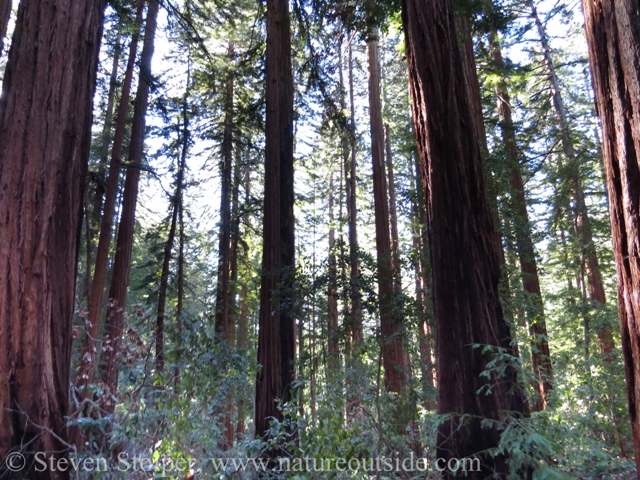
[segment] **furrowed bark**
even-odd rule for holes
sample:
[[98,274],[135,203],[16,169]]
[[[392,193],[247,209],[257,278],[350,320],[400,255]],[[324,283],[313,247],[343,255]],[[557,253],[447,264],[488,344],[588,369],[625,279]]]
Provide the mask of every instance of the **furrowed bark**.
[[[473,126],[473,119],[466,91],[463,67],[451,2],[447,0],[403,0],[402,5],[414,123],[419,147],[420,165],[428,213],[433,286],[434,308],[437,324],[439,413],[454,415],[438,431],[438,458],[463,458],[477,454],[481,455],[483,471],[473,473],[470,478],[484,478],[495,473],[502,474],[509,471],[504,457],[483,456],[481,452],[497,447],[501,431],[491,427],[483,428],[482,419],[499,420],[511,403],[510,387],[515,387],[512,379],[497,379],[489,393],[483,387],[488,380],[480,376],[494,356],[489,350],[509,343],[510,337],[499,297],[501,270],[499,249],[495,240],[496,231],[494,217],[487,199],[481,153]],[[445,478],[452,478],[450,473],[445,473]]]
[[269,417],[283,418],[282,412],[277,409],[276,398],[286,404],[291,398],[291,385],[295,377],[295,325],[292,311],[294,270],[295,266],[293,162],[293,83],[291,57],[291,37],[288,0],[267,0],[266,94],[266,145],[262,272],[260,295],[258,362],[261,366],[256,381],[255,436],[264,436],[269,427]]
[[[56,2],[23,1],[20,5],[2,89],[0,111],[0,372],[0,459],[11,451],[25,453],[29,470],[19,474],[37,480],[66,480],[69,472],[51,471],[38,472],[33,469],[35,452],[43,452],[54,460],[65,457],[69,449],[67,430],[71,352],[76,269],[82,219],[82,208],[91,137],[92,111],[105,4],[102,0],[60,0]],[[3,462],[0,473],[7,473]]]
[[602,124],[603,134],[602,145],[609,197],[613,246],[616,263],[618,286],[618,308],[622,340],[622,348],[625,364],[629,410],[632,426],[636,464],[640,470],[640,338],[637,333],[640,329],[640,81],[640,2],[635,0],[582,0],[586,21],[585,25],[593,82],[596,93],[596,105]]

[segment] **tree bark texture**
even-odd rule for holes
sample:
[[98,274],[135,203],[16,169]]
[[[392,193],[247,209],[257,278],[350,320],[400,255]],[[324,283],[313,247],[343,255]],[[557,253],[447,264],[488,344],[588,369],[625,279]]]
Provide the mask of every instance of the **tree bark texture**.
[[263,436],[269,427],[269,417],[282,418],[282,414],[277,408],[276,399],[281,399],[284,404],[291,399],[290,387],[295,377],[295,325],[292,311],[294,270],[295,266],[293,159],[293,83],[291,57],[291,36],[288,0],[267,0],[266,92],[266,146],[262,273],[260,295],[258,362],[261,366],[256,380],[255,432],[257,436]]
[[[3,84],[0,113],[0,372],[0,459],[11,450],[30,452],[27,464],[32,464],[34,452],[46,452],[56,459],[66,455],[68,399],[77,254],[81,228],[84,182],[87,172],[93,104],[105,2],[100,0],[21,1]],[[68,472],[31,472],[24,474],[34,479],[67,479]]]
[[[500,438],[500,430],[482,427],[482,418],[497,420],[511,406],[509,388],[514,386],[511,381],[493,378],[489,381],[496,381],[490,393],[484,390],[478,393],[489,380],[480,376],[494,356],[482,347],[474,349],[473,344],[496,347],[509,343],[510,337],[499,299],[500,255],[495,240],[494,216],[487,200],[481,154],[473,127],[472,114],[466,94],[462,60],[457,38],[453,9],[450,0],[404,0],[402,4],[414,122],[419,148],[421,173],[428,211],[434,306],[437,325],[439,413],[455,415],[441,426],[438,433],[438,457],[446,459],[467,457],[497,446]],[[470,478],[483,478],[494,473],[504,473],[508,470],[504,458],[485,456],[481,471]],[[472,416],[462,422],[459,414]]]
[[613,246],[616,262],[618,285],[618,306],[629,403],[629,410],[632,423],[636,463],[640,469],[640,338],[638,334],[640,330],[640,114],[640,1],[634,0],[582,0],[586,21],[585,26],[598,113],[602,121],[603,137],[602,147],[609,195]]

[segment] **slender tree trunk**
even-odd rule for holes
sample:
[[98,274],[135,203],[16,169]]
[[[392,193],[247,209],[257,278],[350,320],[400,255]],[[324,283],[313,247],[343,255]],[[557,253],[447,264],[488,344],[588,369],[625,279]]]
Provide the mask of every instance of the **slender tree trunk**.
[[258,362],[262,367],[258,374],[256,383],[255,432],[257,436],[264,436],[269,427],[269,417],[281,419],[283,414],[277,409],[275,400],[280,399],[286,404],[291,398],[291,385],[295,377],[295,325],[292,311],[294,268],[295,264],[293,162],[293,83],[291,59],[291,39],[288,0],[267,0],[266,95],[266,145],[262,275],[261,279],[258,354]]
[[69,387],[76,268],[81,230],[84,189],[91,137],[92,101],[95,89],[105,1],[63,0],[56,2],[21,1],[3,83],[0,107],[0,311],[0,459],[11,450],[25,453],[27,469],[15,477],[43,480],[69,478],[68,472],[47,470],[40,473],[33,470],[35,452],[43,452],[54,461],[67,455],[68,449],[66,424],[68,419]]
[[349,60],[348,60],[350,95],[350,135],[351,151],[348,184],[348,200],[347,200],[349,223],[348,233],[349,239],[350,278],[351,286],[351,332],[354,345],[354,348],[359,349],[363,342],[362,313],[361,298],[359,283],[358,249],[357,224],[357,186],[356,167],[357,163],[356,152],[355,96],[354,89],[353,66],[352,50],[351,43],[349,43],[348,50]]
[[[532,0],[527,0],[538,31],[551,86],[551,94],[555,110],[558,117],[564,154],[566,158],[566,165],[561,167],[570,186],[571,192],[575,202],[575,211],[576,227],[589,287],[589,295],[592,302],[602,306],[606,304],[605,293],[592,232],[591,224],[585,200],[583,188],[567,115],[559,83],[553,62],[552,53],[545,27],[542,23]],[[613,362],[612,351],[615,346],[610,326],[604,326],[597,331],[601,352],[606,362]]]
[[608,187],[614,253],[616,261],[618,284],[618,306],[627,383],[627,388],[636,462],[640,470],[640,338],[637,333],[640,329],[640,102],[640,3],[636,0],[584,0],[583,5],[589,54],[598,111],[602,122],[603,134],[603,154]]
[[385,149],[386,157],[387,179],[389,206],[389,213],[391,232],[391,239],[392,261],[394,285],[394,291],[397,295],[402,293],[402,285],[400,261],[398,228],[395,192],[395,185],[393,165],[393,160],[391,146],[390,129],[388,124],[385,124]]
[[172,199],[172,214],[170,227],[166,244],[165,244],[158,299],[158,304],[156,325],[155,332],[156,354],[155,364],[157,372],[162,372],[164,368],[165,357],[164,352],[164,337],[166,304],[169,275],[169,269],[178,221],[179,213],[182,207],[182,201],[184,178],[184,174],[186,167],[186,160],[188,152],[189,136],[189,121],[188,104],[189,92],[190,72],[188,69],[187,76],[187,85],[185,94],[183,99],[182,118],[183,123],[182,136],[182,149],[179,162],[177,167],[175,194]]
[[[380,310],[381,344],[384,372],[384,381],[387,391],[402,395],[406,395],[408,370],[402,330],[402,321],[399,317],[394,299],[394,280],[392,261],[392,250],[390,234],[389,207],[385,174],[384,155],[384,131],[381,113],[381,103],[378,64],[378,38],[369,38],[368,43],[369,85],[369,95],[373,173],[374,203],[375,216],[379,306]],[[403,431],[408,419],[397,418],[398,425]],[[403,412],[404,416],[409,412]]]
[[12,0],[0,0],[0,55],[2,54],[8,26],[11,14]]
[[[249,280],[248,275],[248,251],[246,247],[243,247],[241,257],[238,262],[242,267],[245,274],[242,280],[239,297],[239,308],[238,323],[237,346],[241,353],[247,349],[247,343],[248,327],[247,323],[248,313],[248,284]],[[238,422],[236,432],[239,434],[245,434],[245,403],[241,398],[238,403]],[[250,171],[248,166],[244,166],[245,206],[249,204],[250,198]],[[243,231],[243,237],[247,238],[248,232],[248,228],[245,223]]]
[[[411,168],[412,183],[415,185],[412,197],[412,230],[414,257],[415,292],[419,318],[418,333],[421,373],[421,379],[424,393],[428,398],[435,393],[437,388],[436,377],[436,360],[434,344],[435,339],[433,329],[433,306],[432,306],[429,257],[426,227],[427,222],[422,183],[414,171],[419,169],[417,158],[415,168]],[[428,400],[424,406],[429,410],[437,410],[437,402]]]
[[[231,236],[231,197],[233,162],[233,105],[234,85],[233,74],[230,68],[227,80],[224,128],[222,147],[222,157],[220,166],[221,176],[221,201],[220,210],[218,279],[216,305],[216,319],[215,328],[218,341],[227,341],[230,328],[229,316],[230,308],[230,298],[229,294],[230,288],[230,258]],[[230,61],[233,54],[233,44],[229,43],[228,54]]]
[[[88,317],[85,323],[86,334],[76,383],[81,392],[82,398],[88,398],[90,393],[87,387],[93,381],[95,369],[96,354],[101,347],[98,337],[100,332],[100,327],[112,229],[114,219],[121,163],[121,156],[126,127],[126,120],[129,104],[130,92],[137,51],[139,33],[135,31],[132,36],[130,48],[116,121],[109,172],[106,184],[104,205],[102,217],[91,292],[89,298]],[[137,29],[141,25],[144,0],[139,0],[135,25]]]
[[93,201],[90,209],[87,201],[86,210],[86,277],[85,286],[88,304],[90,302],[91,288],[91,273],[93,262],[91,253],[96,232],[98,232],[106,183],[106,173],[109,150],[112,138],[113,118],[114,103],[118,85],[118,71],[122,49],[121,42],[121,29],[119,28],[116,36],[111,73],[110,78],[102,137],[100,159],[98,166],[98,171],[92,174],[95,189],[93,193]]
[[[545,318],[534,247],[531,235],[531,230],[526,203],[524,184],[521,170],[509,95],[506,84],[503,79],[495,87],[502,139],[508,162],[512,193],[511,206],[513,217],[516,241],[524,290],[529,298],[526,304],[527,315],[532,343],[532,362],[537,382],[537,391],[540,397],[534,403],[534,409],[538,411],[546,408],[547,396],[552,388],[552,370]],[[495,33],[491,33],[490,43],[492,62],[498,72],[504,71],[504,63],[500,47]]]
[[[430,247],[433,278],[434,309],[437,323],[439,409],[440,414],[471,415],[463,421],[457,416],[439,426],[438,439],[438,458],[464,458],[497,447],[501,431],[487,426],[481,419],[499,420],[503,411],[510,408],[513,383],[510,379],[497,379],[490,392],[483,389],[488,380],[480,375],[494,357],[486,348],[473,348],[474,343],[498,347],[511,339],[499,299],[500,267],[500,253],[495,241],[494,217],[487,199],[481,154],[473,127],[473,119],[466,92],[461,54],[459,49],[452,5],[449,0],[404,0],[402,4],[414,122],[418,140],[421,170],[429,219]],[[471,478],[484,478],[488,475],[505,473],[509,470],[503,456],[483,456],[482,472],[475,473]]]
[[338,368],[340,360],[339,353],[338,320],[338,302],[337,279],[337,268],[335,252],[334,198],[333,171],[330,175],[329,196],[329,249],[328,272],[328,288],[327,313],[328,353],[329,359],[328,366],[330,375],[334,374]]
[[[137,90],[128,156],[128,162],[123,197],[122,212],[118,230],[115,255],[103,343],[104,351],[101,372],[107,389],[113,395],[117,393],[118,369],[121,354],[120,347],[122,337],[132,251],[139,180],[143,157],[146,117],[150,85],[152,81],[151,66],[159,5],[158,0],[149,0],[146,20],[144,40],[140,63],[140,71]],[[104,407],[109,413],[116,407],[112,402]]]
[[[174,384],[177,392],[182,382],[180,365],[182,360],[183,346],[182,341],[184,292],[184,249],[185,243],[184,224],[184,220],[183,216],[184,208],[183,198],[180,198],[179,209],[179,246],[177,262],[177,294],[176,317],[177,332],[176,347],[177,352],[176,357],[176,364],[174,374]],[[187,149],[188,141],[188,137],[185,131],[183,151]]]

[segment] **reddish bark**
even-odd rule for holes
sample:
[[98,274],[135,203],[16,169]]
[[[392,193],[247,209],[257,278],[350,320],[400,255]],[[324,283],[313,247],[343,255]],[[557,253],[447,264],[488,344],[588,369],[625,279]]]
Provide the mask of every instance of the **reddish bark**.
[[266,92],[266,145],[262,273],[260,295],[258,362],[261,366],[256,380],[255,429],[256,436],[263,436],[268,429],[270,416],[282,420],[282,413],[277,409],[276,398],[286,404],[291,398],[291,384],[295,377],[295,325],[292,311],[295,252],[293,207],[294,203],[293,172],[293,85],[291,57],[291,36],[288,0],[267,0]]
[[618,285],[618,307],[626,374],[630,416],[632,425],[636,463],[640,469],[640,339],[637,333],[640,329],[640,91],[640,2],[635,0],[582,0],[586,21],[585,26],[598,113],[602,121],[603,137],[602,145],[609,197],[613,246],[616,262]]
[[[105,1],[61,0],[56,2],[24,1],[20,3],[15,31],[4,78],[0,115],[0,370],[0,459],[12,450],[27,454],[27,465],[33,466],[33,453],[45,452],[54,459],[65,457],[68,450],[66,424],[67,420],[76,266],[81,228],[84,180],[87,173],[93,103]],[[30,470],[19,474],[38,480],[68,479],[68,472]]]
[[[100,348],[99,336],[104,293],[115,208],[121,163],[121,155],[125,132],[131,85],[137,52],[138,32],[133,32],[130,48],[116,121],[109,172],[105,189],[105,198],[102,217],[91,292],[88,307],[88,317],[85,323],[86,334],[76,382],[83,398],[88,398],[89,394],[87,386],[93,382],[97,349]],[[135,26],[141,25],[144,0],[139,0]]]
[[[119,362],[121,354],[120,347],[124,325],[124,319],[131,261],[139,180],[143,157],[146,117],[150,85],[152,81],[151,66],[159,5],[158,0],[149,0],[146,19],[144,41],[140,63],[140,71],[134,108],[134,112],[128,156],[128,164],[123,195],[122,212],[118,230],[115,255],[103,342],[103,356],[101,366],[101,373],[107,390],[114,396],[117,391]],[[112,413],[115,405],[111,402],[104,408]]]
[[387,391],[401,394],[406,394],[408,370],[402,330],[402,321],[397,312],[394,290],[394,272],[392,264],[392,252],[390,232],[389,209],[384,161],[384,133],[381,110],[377,39],[372,37],[368,42],[369,88],[369,108],[371,128],[371,153],[373,165],[374,210],[375,214],[378,285],[379,306],[380,310],[381,347],[384,370],[384,381]]
[[[404,0],[402,4],[414,122],[418,141],[420,164],[428,211],[434,306],[437,324],[439,413],[455,415],[441,426],[438,433],[438,457],[446,459],[467,457],[497,447],[501,431],[482,424],[481,418],[500,420],[503,411],[510,408],[512,379],[497,379],[490,392],[478,393],[488,381],[480,376],[494,356],[488,350],[472,347],[476,344],[495,347],[508,345],[510,336],[499,299],[500,267],[500,252],[495,240],[494,216],[487,200],[481,153],[473,126],[473,119],[465,86],[465,80],[451,2],[447,0]],[[483,456],[482,472],[475,473],[471,478],[484,478],[488,475],[506,473],[508,469],[504,457]],[[471,415],[463,423],[457,415]]]

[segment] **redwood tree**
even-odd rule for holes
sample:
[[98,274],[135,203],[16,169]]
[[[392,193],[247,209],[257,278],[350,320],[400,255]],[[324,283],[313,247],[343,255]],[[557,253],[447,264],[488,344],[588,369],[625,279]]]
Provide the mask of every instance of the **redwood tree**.
[[630,416],[632,423],[636,463],[640,469],[640,338],[637,333],[640,329],[640,56],[640,0],[582,0],[586,21],[585,26],[597,106],[602,123],[603,135],[602,147],[607,180],[614,252],[616,262],[618,285],[618,307],[626,374]]
[[[89,153],[92,106],[105,4],[103,0],[62,0],[54,1],[21,1],[4,79],[0,114],[0,372],[0,459],[11,450],[43,451],[55,457],[62,457],[67,450],[67,422],[75,280],[84,183]],[[61,479],[69,477],[64,471],[27,472],[29,479]]]
[[288,0],[267,0],[266,92],[266,141],[262,271],[260,295],[258,362],[261,366],[256,379],[255,430],[256,436],[262,436],[269,429],[269,417],[282,418],[282,413],[277,409],[276,398],[285,403],[291,399],[291,384],[294,379],[295,337],[295,323],[291,309],[295,252],[294,236],[293,139],[293,82],[291,58],[291,38]]
[[[402,5],[414,122],[420,158],[420,167],[427,205],[432,268],[434,310],[437,322],[439,413],[453,416],[441,425],[438,432],[438,456],[445,459],[468,457],[497,447],[500,437],[499,430],[483,423],[482,419],[500,420],[503,411],[510,407],[512,380],[497,379],[489,392],[483,388],[490,380],[481,377],[498,346],[508,344],[510,336],[499,298],[500,268],[500,253],[495,238],[495,222],[486,195],[481,153],[474,131],[472,114],[466,92],[462,60],[456,32],[453,9],[450,0],[403,0]],[[504,473],[508,470],[504,458],[484,455],[482,470],[471,478],[483,478],[494,473]]]
[[[153,56],[155,35],[159,5],[158,0],[149,0],[140,65],[140,71],[137,91],[134,107],[134,112],[128,156],[128,164],[123,195],[122,212],[118,232],[112,278],[109,293],[109,300],[103,343],[103,359],[101,370],[105,384],[112,394],[116,394],[118,379],[118,365],[120,354],[119,348],[123,328],[130,268],[138,190],[145,135],[146,116],[151,79],[151,61]],[[115,405],[109,404],[106,409],[112,412]]]

